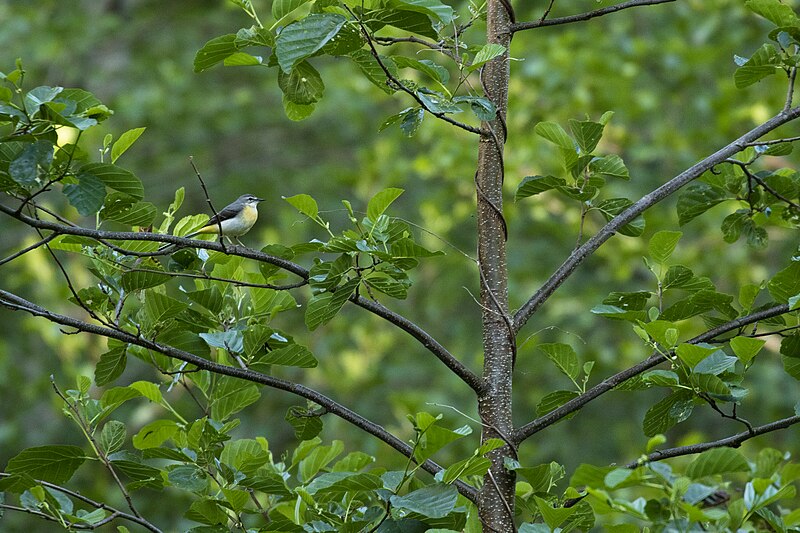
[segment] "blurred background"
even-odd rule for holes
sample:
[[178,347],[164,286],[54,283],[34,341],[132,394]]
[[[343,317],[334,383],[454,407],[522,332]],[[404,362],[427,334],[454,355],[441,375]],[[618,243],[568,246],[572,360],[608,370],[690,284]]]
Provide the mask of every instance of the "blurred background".
[[[482,364],[478,287],[475,257],[473,175],[478,143],[474,137],[427,117],[416,136],[408,139],[396,127],[377,133],[384,119],[412,104],[404,95],[386,96],[344,60],[316,60],[327,91],[312,117],[296,124],[284,116],[274,68],[215,68],[199,74],[192,72],[193,55],[207,40],[251,24],[235,5],[221,0],[0,0],[0,72],[13,70],[15,58],[23,59],[27,86],[56,85],[88,89],[115,111],[114,117],[82,139],[87,152],[101,147],[104,133],[116,136],[133,127],[148,127],[137,143],[118,162],[143,179],[147,199],[165,211],[178,186],[187,190],[180,216],[207,211],[203,193],[187,158],[193,156],[219,209],[245,191],[266,198],[257,227],[242,240],[255,249],[274,242],[289,245],[324,236],[280,197],[310,193],[336,227],[347,226],[342,198],[363,211],[370,196],[387,186],[407,190],[389,212],[420,226],[419,241],[448,255],[427,260],[412,274],[415,284],[406,302],[385,302],[426,329],[476,372]],[[513,194],[523,176],[559,172],[555,147],[532,133],[536,122],[591,118],[615,111],[599,150],[623,156],[633,179],[614,184],[610,195],[635,199],[769,117],[783,106],[785,80],[773,76],[743,91],[733,87],[734,54],[749,57],[765,39],[770,25],[746,11],[739,0],[683,0],[659,6],[636,8],[585,23],[523,32],[514,36],[506,156],[506,208],[512,305],[520,306],[572,249],[577,235],[580,208],[548,194],[514,203]],[[360,309],[348,306],[339,317],[311,334],[304,328],[301,309],[280,315],[277,325],[311,348],[321,364],[313,370],[277,369],[275,375],[304,382],[408,439],[413,435],[405,415],[422,410],[444,414],[451,428],[471,424],[476,433],[436,457],[444,463],[465,457],[475,449],[480,428],[457,411],[476,416],[472,392],[413,340]],[[589,385],[650,355],[627,324],[601,319],[588,311],[612,291],[655,290],[655,282],[642,264],[647,238],[657,230],[678,228],[674,197],[647,213],[645,239],[616,236],[588,260],[523,330],[517,362],[515,410],[518,424],[534,419],[537,402],[548,392],[571,385],[534,346],[541,342],[568,342],[583,360],[597,362]],[[46,321],[2,310],[0,323],[0,465],[28,445],[82,443],[79,431],[66,422],[48,379],[51,373],[61,388],[73,388],[76,375],[90,375],[106,343],[85,335],[65,335]],[[590,404],[568,423],[552,427],[526,442],[520,454],[525,466],[558,460],[571,473],[580,463],[610,464],[635,460],[647,442],[639,427],[645,412],[664,392],[613,392]],[[770,278],[798,247],[790,232],[770,230],[770,247],[759,251],[741,242],[724,245],[718,228],[729,207],[718,207],[686,226],[673,262],[691,264],[697,275],[709,276],[723,292]],[[798,385],[782,372],[776,344],[771,340],[748,384],[751,391],[739,413],[756,425],[792,413]],[[2,286],[61,313],[80,315],[45,253],[36,253],[1,269]],[[277,456],[297,444],[283,414],[298,401],[278,391],[264,390],[261,401],[242,412],[239,437],[265,436]],[[743,429],[700,408],[691,419],[668,432],[669,446],[717,438]],[[399,467],[404,460],[384,445],[332,417],[325,418],[324,440],[343,439],[349,451],[360,449],[377,456],[381,466]],[[37,238],[29,229],[5,220],[0,233],[0,257]],[[160,493],[139,491],[140,510],[170,529],[169,509]],[[588,11],[611,3],[592,0],[556,0],[551,17]],[[148,405],[128,406],[129,434],[162,413]],[[132,357],[119,383],[155,378],[153,370]],[[539,19],[548,1],[515,2],[518,20]],[[773,447],[798,450],[796,429],[766,437]],[[102,495],[109,480],[82,475],[83,493]],[[3,527],[22,532],[30,518],[6,516]],[[192,413],[193,406],[175,391],[170,399]],[[269,0],[253,0],[256,9],[268,19]],[[681,331],[686,339],[703,329],[699,321]],[[480,44],[483,32],[480,23],[466,38]],[[585,233],[591,235],[603,221],[590,217]],[[768,161],[776,166],[797,165],[797,158]],[[780,130],[786,136],[799,134],[796,125]],[[93,282],[86,272],[76,278],[85,286]],[[466,15],[466,2],[449,2]]]

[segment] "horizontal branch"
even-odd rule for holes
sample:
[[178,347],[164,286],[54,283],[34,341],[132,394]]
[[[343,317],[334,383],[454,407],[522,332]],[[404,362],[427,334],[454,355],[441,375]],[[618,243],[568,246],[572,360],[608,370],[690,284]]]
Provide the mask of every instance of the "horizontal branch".
[[[140,525],[149,531],[156,533],[161,533],[161,530],[151,523],[143,518],[121,511],[104,503],[93,500],[80,493],[71,490],[56,484],[41,480],[35,480],[37,484],[62,493],[66,495],[79,500],[95,508],[107,511],[111,514],[99,522],[90,524],[74,523],[68,522],[69,525],[77,529],[95,529],[112,521],[118,518],[126,520]],[[55,521],[60,523],[56,518],[41,512],[30,513],[45,519]],[[6,509],[29,512],[29,509],[16,508],[12,506],[5,506]],[[14,474],[0,472],[0,477],[9,477]]]
[[643,197],[606,224],[591,238],[573,252],[539,289],[514,315],[515,332],[519,331],[539,308],[573,272],[580,264],[625,225],[633,220],[655,204],[666,198],[716,165],[724,161],[731,156],[743,150],[752,142],[780,126],[800,117],[800,107],[796,107],[780,113],[694,165]]
[[[665,361],[664,355],[658,353],[654,353],[642,362],[609,377],[583,393],[546,414],[522,426],[513,433],[512,440],[518,444],[540,431],[582,408],[591,401],[617,387],[626,381],[652,368]],[[789,304],[782,304],[738,318],[707,331],[687,341],[690,345],[712,340],[718,336],[754,323],[789,312]]]
[[706,450],[723,447],[738,447],[744,442],[758,436],[790,427],[795,424],[800,423],[800,414],[760,426],[755,427],[750,431],[746,431],[721,439],[714,441],[660,450],[654,452],[641,459],[627,464],[626,468],[635,468],[643,464],[656,461],[682,456],[700,453]]
[[[330,413],[335,415],[387,444],[405,456],[413,459],[413,448],[407,443],[390,433],[381,426],[369,420],[319,392],[306,386],[247,369],[220,364],[168,345],[161,344],[123,330],[92,324],[50,311],[9,292],[0,289],[0,304],[12,309],[21,310],[61,325],[71,327],[77,330],[114,339],[155,351],[191,364],[200,369],[223,375],[234,377],[284,391],[311,401],[323,407]],[[473,487],[459,482],[458,489],[466,497],[475,502],[477,492]],[[428,460],[420,466],[433,475],[444,469],[433,461]]]
[[630,0],[620,4],[609,6],[592,11],[584,13],[557,18],[551,19],[543,19],[535,21],[523,22],[512,24],[511,29],[512,33],[541,27],[561,25],[585,21],[633,7],[646,6],[673,2],[677,0]]
[[[31,227],[51,231],[59,235],[72,235],[90,238],[100,241],[149,241],[172,244],[199,249],[211,250],[275,265],[306,280],[309,278],[309,271],[300,265],[290,261],[242,246],[224,245],[216,241],[206,241],[164,234],[141,232],[121,232],[98,230],[69,225],[33,218],[0,203],[0,211]],[[406,318],[378,303],[359,296],[354,295],[350,301],[395,325],[410,334],[474,390],[480,394],[484,385],[480,378],[466,367],[430,334]],[[133,255],[153,255],[156,253],[141,253],[129,252]]]

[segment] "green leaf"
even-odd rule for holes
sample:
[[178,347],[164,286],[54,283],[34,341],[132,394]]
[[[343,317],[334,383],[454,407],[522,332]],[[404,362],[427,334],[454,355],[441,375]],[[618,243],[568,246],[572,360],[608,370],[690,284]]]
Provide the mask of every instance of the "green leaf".
[[757,339],[748,337],[738,336],[729,341],[731,348],[735,354],[743,364],[747,367],[764,345],[766,341],[762,339]]
[[646,413],[643,422],[643,431],[647,437],[652,437],[661,433],[665,433],[668,429],[681,422],[687,419],[691,414],[693,407],[690,394],[684,391],[680,391],[672,393],[649,408]]
[[534,132],[538,135],[564,149],[574,151],[576,150],[576,146],[573,140],[560,125],[552,122],[539,122],[534,128]]
[[528,176],[524,178],[518,187],[515,196],[515,200],[519,200],[531,196],[553,189],[557,189],[566,186],[566,179],[555,177],[550,175],[546,176],[534,175],[536,176]]
[[395,509],[400,509],[420,514],[429,518],[441,518],[447,515],[454,510],[458,495],[456,488],[452,485],[437,484],[424,487],[411,492],[403,496],[394,495],[390,497],[390,502]]
[[778,303],[788,303],[789,299],[800,293],[800,261],[793,261],[790,265],[785,268],[774,275],[767,285],[770,294]]
[[274,0],[272,4],[272,16],[276,21],[280,21],[282,18],[309,1],[310,0]]
[[719,474],[735,472],[748,472],[750,469],[748,462],[739,452],[731,448],[724,447],[709,450],[702,453],[688,466],[686,473],[689,477],[696,479]]
[[630,180],[630,174],[621,157],[617,155],[613,154],[605,156],[592,158],[589,164],[589,170],[593,173],[601,176],[626,180]]
[[150,271],[155,269],[150,269],[146,271],[135,271],[125,272],[121,278],[121,285],[126,292],[133,292],[162,285],[171,279],[170,275],[152,271]]
[[112,163],[115,163],[118,158],[126,151],[130,148],[130,147],[142,134],[146,128],[144,127],[131,129],[123,133],[119,138],[112,146],[111,155],[112,159]]
[[26,143],[25,147],[9,165],[8,169],[8,173],[15,182],[24,187],[29,186],[34,184],[39,176],[40,170],[46,172],[50,167],[52,163],[54,155],[54,146],[50,141],[44,140],[38,140],[29,144]]
[[676,352],[678,356],[689,368],[693,368],[701,361],[713,353],[719,350],[717,347],[706,344],[696,344],[682,343],[677,347]]
[[305,347],[296,344],[292,344],[288,346],[268,351],[266,354],[258,359],[258,364],[273,364],[298,367],[303,368],[313,368],[317,366],[318,362],[311,352]]
[[785,26],[794,26],[798,24],[798,19],[790,5],[784,4],[779,0],[748,0],[744,3],[748,9],[770,21],[778,27]]
[[583,153],[588,154],[593,152],[602,136],[604,125],[599,123],[590,121],[578,121],[570,118],[569,123],[574,137]]
[[349,494],[356,494],[364,492],[371,492],[383,487],[383,482],[380,477],[373,474],[366,473],[344,472],[331,472],[322,474],[314,479],[306,488],[309,494],[315,495],[320,494],[342,495]]
[[590,312],[610,319],[623,320],[634,322],[645,320],[647,316],[643,310],[639,310],[621,307],[617,305],[606,304],[604,303],[593,307]]
[[189,305],[163,294],[153,291],[145,294],[144,310],[150,324],[159,324],[177,316],[185,310]]
[[696,373],[690,376],[690,381],[693,386],[702,392],[707,393],[713,397],[725,400],[730,400],[731,390],[720,378],[715,375],[708,373],[700,374]]
[[308,303],[305,314],[305,321],[309,330],[314,330],[320,325],[324,324],[331,320],[341,309],[344,304],[354,292],[360,282],[360,278],[353,278],[337,288],[336,292],[326,292],[313,296]]
[[544,499],[534,495],[535,502],[546,524],[550,527],[551,531],[555,530],[562,524],[576,511],[576,507],[571,507],[567,508],[563,507],[554,507]]
[[679,196],[677,204],[677,212],[679,220],[679,224],[682,226],[711,208],[727,199],[727,194],[724,189],[703,183],[696,183],[691,185]]
[[226,34],[210,40],[196,53],[193,64],[193,68],[196,73],[202,72],[223,61],[229,56],[238,51],[238,47],[236,43],[237,37],[235,34]]
[[300,460],[298,476],[301,481],[306,482],[318,474],[320,470],[324,468],[339,456],[344,451],[344,444],[338,440],[334,440],[330,446],[315,446],[301,462]]
[[393,9],[377,9],[365,13],[365,22],[368,26],[377,30],[381,29],[383,25],[392,26],[407,31],[419,34],[432,39],[438,39],[438,34],[432,25],[431,18],[424,13],[412,11]]
[[90,216],[96,214],[103,206],[106,195],[106,187],[98,178],[91,174],[80,173],[78,177],[78,182],[64,185],[63,191],[72,206],[76,208],[79,213],[84,216]]
[[578,378],[580,371],[577,355],[574,350],[570,345],[559,343],[550,343],[546,344],[540,344],[537,348],[543,351],[551,361],[553,361],[560,370],[573,381]]
[[152,422],[144,426],[137,434],[133,436],[132,443],[135,448],[141,450],[149,448],[159,447],[166,441],[172,438],[179,433],[180,428],[176,422],[166,419],[160,419]]
[[446,25],[452,22],[454,18],[453,8],[436,0],[388,0],[387,7],[401,10],[405,10],[419,12],[427,15]]
[[285,416],[285,420],[294,428],[295,438],[301,441],[307,441],[315,438],[323,430],[323,423],[321,417],[307,409],[296,407],[290,407]]
[[313,13],[302,19],[286,26],[280,33],[276,39],[275,52],[279,66],[283,71],[288,73],[297,63],[318,51],[327,43],[334,38],[346,21],[344,16],[332,13]]
[[144,196],[144,189],[141,181],[131,172],[113,164],[103,163],[90,163],[80,167],[79,178],[85,174],[89,174],[95,177],[104,183],[107,187],[128,195],[137,200],[142,200]]
[[316,201],[308,194],[300,194],[290,197],[283,197],[284,200],[296,208],[300,213],[304,214],[310,218],[316,219],[318,212],[318,206]]
[[[357,65],[368,80],[387,94],[392,94],[396,90],[387,83],[388,79],[386,73],[379,62],[370,51],[361,49],[349,54],[352,61]],[[394,74],[397,70],[396,66],[392,60],[384,56],[379,56],[383,64],[389,72]]]
[[652,236],[648,245],[649,256],[657,262],[662,264],[666,262],[672,254],[676,246],[682,235],[682,232],[674,231],[659,231]]
[[425,74],[434,80],[440,83],[447,83],[449,80],[449,71],[431,60],[419,60],[404,56],[392,56],[392,60],[398,68],[411,68]]
[[398,197],[405,191],[399,188],[387,188],[374,195],[369,201],[367,209],[367,215],[369,219],[375,222]]
[[[603,215],[608,222],[634,204],[626,198],[610,198],[612,199],[603,200],[595,206]],[[620,234],[633,237],[639,237],[644,231],[645,225],[645,221],[643,217],[639,216],[632,221],[622,226],[618,231]]]
[[208,475],[196,465],[188,464],[186,465],[178,465],[170,469],[167,476],[171,485],[187,491],[196,492],[203,491],[208,485]]
[[768,44],[763,44],[750,58],[735,71],[734,76],[734,83],[737,88],[741,89],[758,82],[760,80],[776,73],[782,65],[780,56],[774,45]]
[[278,73],[278,85],[283,92],[287,99],[296,104],[306,105],[315,103],[321,99],[323,95],[325,87],[322,79],[319,73],[311,64],[306,61],[301,61],[294,66],[288,74],[281,70]]
[[316,104],[298,104],[292,101],[285,95],[283,95],[282,102],[286,117],[293,121],[300,121],[304,120],[313,114]]
[[125,424],[116,420],[111,420],[104,425],[100,436],[100,445],[107,456],[121,449],[125,442],[127,430]]
[[185,517],[190,520],[211,526],[228,523],[228,516],[223,508],[216,501],[209,499],[195,500],[186,512]]
[[131,197],[122,193],[113,193],[106,196],[100,215],[102,220],[111,220],[132,226],[146,227],[152,225],[157,213],[156,207],[151,202],[142,202],[136,201]]
[[28,448],[9,459],[5,471],[11,474],[25,474],[35,479],[58,484],[67,483],[77,469],[86,459],[86,455],[82,449],[76,446],[64,445],[48,445]]
[[262,57],[242,52],[235,52],[223,60],[223,65],[227,67],[238,66],[250,66],[261,65],[263,61]]
[[217,421],[225,421],[233,414],[254,403],[259,399],[261,395],[258,386],[254,383],[247,383],[239,379],[227,376],[217,376],[211,397],[211,417]]
[[506,48],[503,46],[495,43],[491,43],[483,46],[476,54],[471,65],[467,69],[468,72],[474,71],[493,59],[502,55],[506,52]]
[[109,351],[102,354],[95,368],[95,382],[98,386],[102,386],[112,382],[118,378],[124,371],[127,363],[126,344],[118,344],[111,347]]
[[542,416],[552,411],[578,396],[580,394],[576,391],[562,390],[557,390],[547,394],[538,402],[536,409],[537,416]]
[[656,386],[667,387],[673,387],[680,384],[680,380],[677,374],[674,372],[666,370],[653,370],[643,374],[642,378],[645,383],[649,383]]

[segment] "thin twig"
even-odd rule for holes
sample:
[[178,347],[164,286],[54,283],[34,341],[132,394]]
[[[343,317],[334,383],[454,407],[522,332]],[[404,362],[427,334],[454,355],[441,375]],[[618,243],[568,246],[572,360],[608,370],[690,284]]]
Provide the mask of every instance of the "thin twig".
[[[748,169],[748,163],[743,162],[732,158],[729,158],[724,161],[741,168],[748,178],[750,180],[756,181],[760,185],[769,193],[776,198],[793,207],[796,209],[800,209],[800,205],[799,205],[790,199],[784,196],[766,183],[758,176]],[[749,197],[748,202],[749,204]]]
[[211,200],[205,183],[198,169],[193,160],[193,156],[189,156],[189,161],[200,183],[207,202],[212,212],[214,218],[217,222],[220,243],[224,248],[222,227],[221,224],[221,220]]
[[59,235],[58,233],[51,233],[50,235],[23,249],[1,260],[0,261],[0,266],[1,266],[25,254],[48,243]]
[[521,22],[510,25],[512,33],[541,27],[567,24],[584,21],[623,10],[628,8],[673,2],[676,0],[630,0],[630,1],[584,13],[546,20],[542,19],[530,22]]
[[572,273],[579,265],[621,228],[651,207],[666,198],[710,169],[736,153],[745,149],[747,145],[780,126],[800,117],[800,106],[787,111],[783,111],[689,168],[653,191],[644,196],[606,224],[591,238],[572,253],[541,287],[514,315],[514,322],[517,333],[541,306]]
[[751,142],[746,144],[746,146],[760,146],[777,144],[794,142],[800,140],[800,136],[790,137],[777,139],[757,141]]
[[451,118],[445,113],[431,111],[416,92],[408,88],[392,74],[381,58],[377,50],[372,36],[369,32],[364,24],[347,5],[343,6],[349,11],[358,24],[375,60],[376,60],[389,81],[391,85],[408,94],[426,111],[432,115],[461,129],[482,136],[484,132],[480,129],[455,120]]
[[719,440],[661,450],[656,451],[639,460],[630,462],[625,466],[628,468],[635,468],[649,462],[659,461],[664,459],[700,453],[710,449],[724,447],[738,447],[744,442],[752,438],[768,433],[787,428],[795,424],[800,423],[800,415],[785,418],[760,426],[752,428],[752,431],[745,431]]
[[85,437],[89,442],[95,454],[110,473],[115,482],[127,503],[128,507],[136,517],[142,518],[142,516],[135,507],[131,497],[118,475],[110,460],[92,435],[92,430],[82,416],[80,411],[60,390],[51,376],[51,384],[56,393],[72,413],[72,417],[81,429]]

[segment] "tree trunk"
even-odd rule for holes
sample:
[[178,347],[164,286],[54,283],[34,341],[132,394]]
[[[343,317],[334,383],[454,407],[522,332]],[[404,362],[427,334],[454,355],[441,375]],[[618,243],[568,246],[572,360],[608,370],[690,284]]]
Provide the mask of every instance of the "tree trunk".
[[[517,457],[509,439],[513,429],[511,400],[513,359],[515,354],[515,342],[509,316],[506,253],[506,229],[503,214],[503,152],[509,76],[509,57],[507,53],[485,65],[482,75],[484,89],[497,108],[499,118],[483,126],[493,132],[481,136],[476,177],[479,268],[480,272],[484,357],[484,378],[488,386],[486,391],[479,399],[479,411],[483,425],[482,439],[499,438],[509,443],[491,453],[492,466],[485,477],[480,496],[479,514],[485,532],[514,532],[514,514],[515,474],[504,468],[504,457]],[[500,0],[489,0],[487,11],[487,41],[508,47],[511,39],[509,13]]]

